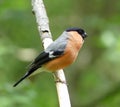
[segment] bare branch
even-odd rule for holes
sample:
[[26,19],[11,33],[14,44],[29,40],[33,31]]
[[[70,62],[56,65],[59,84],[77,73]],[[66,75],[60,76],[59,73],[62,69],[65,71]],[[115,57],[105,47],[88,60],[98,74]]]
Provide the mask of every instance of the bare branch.
[[[43,1],[44,0],[32,0],[33,11],[35,15],[38,26],[39,33],[43,43],[44,48],[46,49],[52,42],[52,38],[51,33],[49,27],[49,22],[46,12],[45,7]],[[57,90],[58,96],[60,107],[71,107],[69,96],[68,92],[67,85],[60,82],[56,82],[56,83]],[[66,81],[63,70],[58,70],[60,71],[56,71],[54,74],[55,78],[55,81],[57,81],[58,77],[60,80],[67,82]]]

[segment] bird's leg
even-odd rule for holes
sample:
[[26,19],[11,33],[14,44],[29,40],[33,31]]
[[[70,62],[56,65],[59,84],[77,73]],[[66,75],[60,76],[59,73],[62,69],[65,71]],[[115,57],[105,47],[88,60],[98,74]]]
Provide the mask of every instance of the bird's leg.
[[59,78],[58,77],[55,81],[56,83],[60,83],[59,82],[63,84],[67,84],[67,82],[62,80]]
[[66,84],[68,85],[66,81],[62,80],[60,79],[62,78],[57,77],[59,76],[55,74],[57,73],[53,73],[53,75],[55,79],[55,83],[59,83]]

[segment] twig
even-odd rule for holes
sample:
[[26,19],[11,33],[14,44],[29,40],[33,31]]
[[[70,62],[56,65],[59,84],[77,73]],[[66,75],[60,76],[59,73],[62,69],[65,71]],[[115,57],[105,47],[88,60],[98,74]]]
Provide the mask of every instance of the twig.
[[[35,15],[37,21],[39,33],[43,43],[44,48],[46,49],[53,41],[52,42],[52,37],[49,27],[49,22],[46,12],[44,4],[43,5],[43,0],[32,0],[33,12]],[[56,82],[57,91],[58,95],[58,96],[60,107],[71,107],[69,96],[67,86],[68,85],[60,82]],[[61,81],[67,82],[66,81],[63,70],[58,70],[60,71],[56,71],[54,74],[55,78],[55,81],[57,81],[58,77]]]

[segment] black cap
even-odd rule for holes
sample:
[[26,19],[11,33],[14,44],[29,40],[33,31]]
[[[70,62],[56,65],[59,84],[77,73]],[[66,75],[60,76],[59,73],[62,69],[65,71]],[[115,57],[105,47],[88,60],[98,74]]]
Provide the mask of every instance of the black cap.
[[70,28],[66,29],[67,32],[71,31],[75,31],[79,33],[82,37],[83,39],[87,37],[87,33],[82,29],[81,28],[73,27],[74,28]]

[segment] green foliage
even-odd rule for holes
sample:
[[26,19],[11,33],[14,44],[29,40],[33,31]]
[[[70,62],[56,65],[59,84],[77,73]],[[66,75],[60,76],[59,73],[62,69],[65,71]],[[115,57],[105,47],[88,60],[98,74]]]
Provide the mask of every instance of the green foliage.
[[[77,60],[74,64],[69,67],[65,69],[66,76],[69,86],[68,84],[71,99],[73,107],[119,107],[120,103],[120,40],[120,7],[120,1],[116,1],[110,0],[109,2],[104,0],[94,0],[90,1],[86,0],[52,0],[52,2],[48,0],[44,0],[50,21],[50,25],[54,39],[58,37],[62,32],[65,29],[72,26],[76,26],[84,28],[88,34],[88,37],[85,41],[85,43],[79,55]],[[57,107],[58,103],[56,90],[52,75],[49,73],[42,73],[38,76],[34,77],[28,81],[28,79],[21,83],[18,87],[14,88],[12,87],[13,83],[20,78],[20,76],[24,74],[26,70],[26,67],[35,56],[42,50],[41,41],[38,34],[36,21],[32,11],[31,1],[27,0],[20,0],[19,2],[15,0],[1,0],[0,3],[0,107]]]

